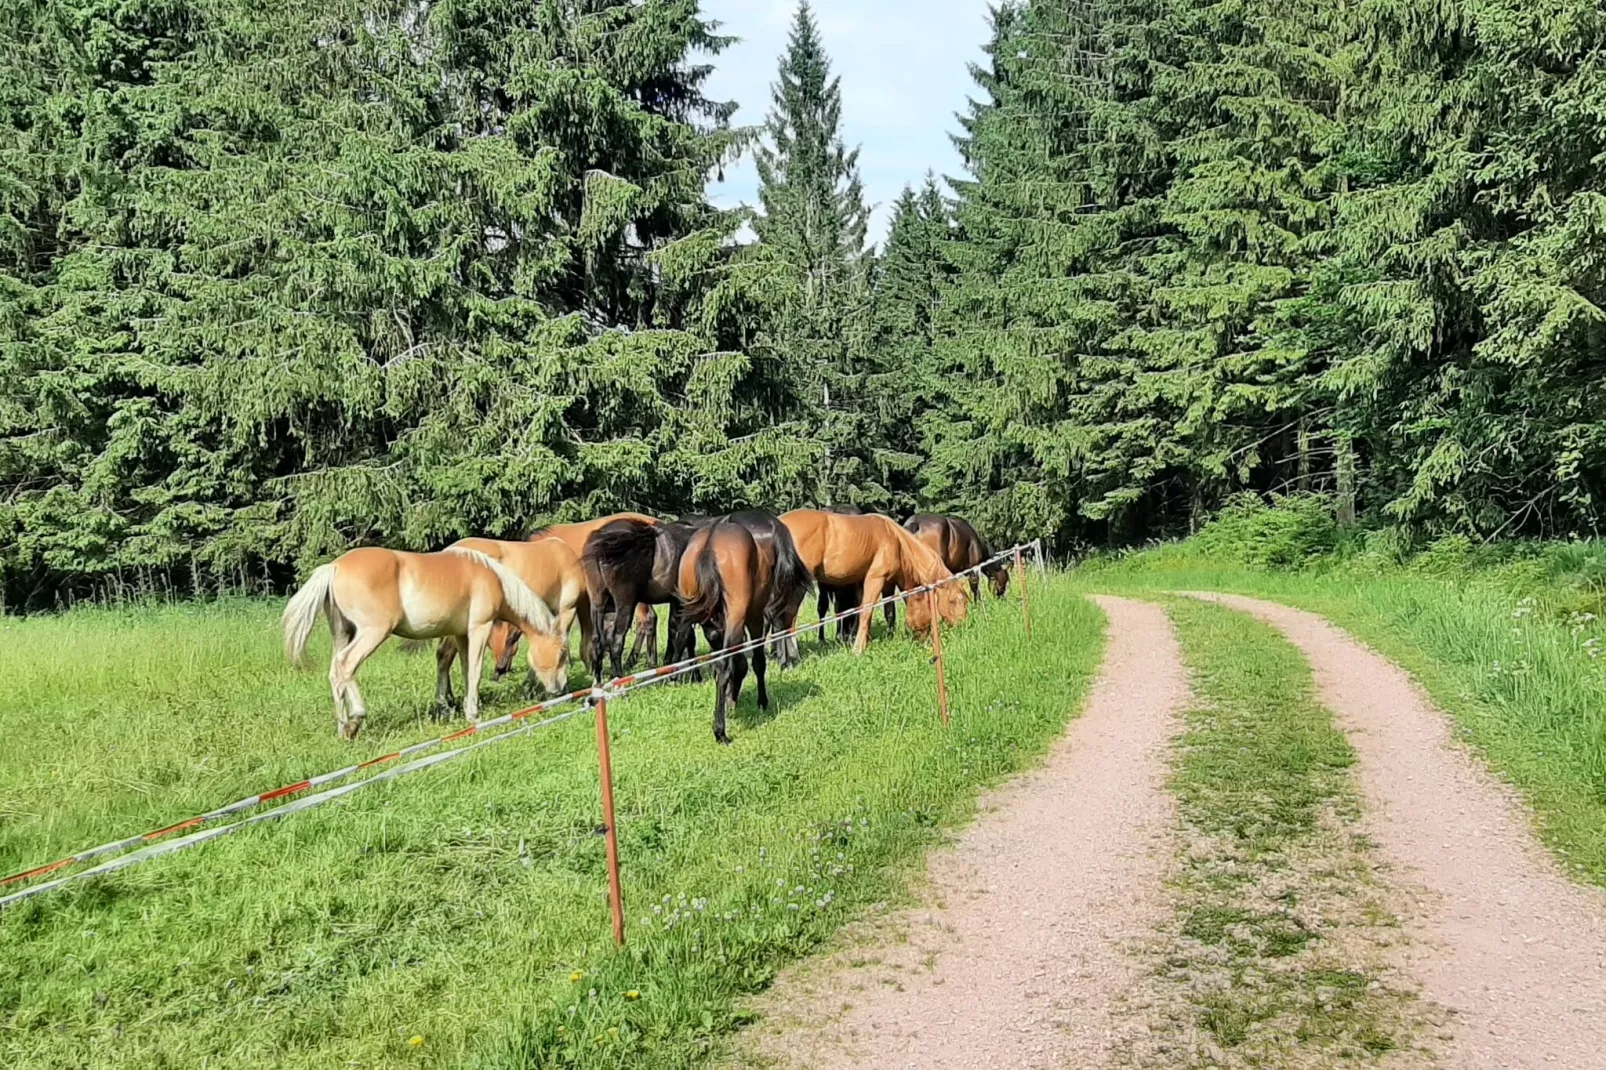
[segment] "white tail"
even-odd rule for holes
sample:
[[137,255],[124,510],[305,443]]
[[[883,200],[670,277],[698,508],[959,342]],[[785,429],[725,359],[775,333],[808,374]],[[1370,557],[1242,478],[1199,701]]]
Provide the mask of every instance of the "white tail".
[[505,600],[514,614],[543,634],[554,637],[557,633],[557,622],[549,607],[514,572],[501,562],[479,551],[464,547],[447,547],[444,552],[462,555],[489,569],[500,580]]
[[333,562],[318,567],[304,584],[292,597],[284,609],[281,619],[284,632],[284,647],[286,655],[294,665],[302,666],[305,647],[315,624],[329,597],[336,567]]

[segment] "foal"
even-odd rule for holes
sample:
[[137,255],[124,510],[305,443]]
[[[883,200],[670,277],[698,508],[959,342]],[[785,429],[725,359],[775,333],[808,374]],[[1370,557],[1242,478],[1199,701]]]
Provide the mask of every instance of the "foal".
[[509,568],[478,551],[463,548],[424,554],[361,547],[317,568],[286,605],[282,618],[286,654],[299,665],[320,611],[325,615],[333,642],[330,675],[338,735],[355,740],[366,716],[365,704],[355,682],[356,669],[394,633],[412,641],[451,637],[464,650],[467,675],[464,711],[470,723],[477,723],[480,660],[494,621],[506,621],[535,642],[552,639],[557,623],[545,603]]

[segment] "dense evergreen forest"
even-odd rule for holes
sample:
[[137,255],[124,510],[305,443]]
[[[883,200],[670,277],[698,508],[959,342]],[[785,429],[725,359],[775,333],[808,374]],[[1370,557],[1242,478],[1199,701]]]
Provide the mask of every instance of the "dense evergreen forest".
[[[0,7],[0,582],[10,609],[127,591],[279,586],[312,561],[360,541],[415,548],[628,506],[665,513],[847,501],[896,513],[924,507],[962,511],[996,539],[1043,535],[1063,549],[1186,533],[1237,493],[1323,492],[1343,521],[1480,537],[1596,533],[1606,484],[1606,15],[1594,0],[1024,0],[998,5],[969,110],[953,122],[967,172],[904,191],[880,248],[869,248],[856,152],[839,133],[843,95],[809,10],[800,8],[763,123],[748,128],[702,88],[728,39],[688,0],[15,0]],[[715,209],[706,184],[744,153],[756,153],[762,194],[752,210]]]

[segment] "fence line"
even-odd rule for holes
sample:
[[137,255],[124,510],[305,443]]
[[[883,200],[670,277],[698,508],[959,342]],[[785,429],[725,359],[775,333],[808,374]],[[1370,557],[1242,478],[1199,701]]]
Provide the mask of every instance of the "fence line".
[[[886,596],[866,607],[858,607],[678,662],[618,677],[597,686],[573,691],[440,737],[416,743],[390,753],[248,797],[157,830],[103,844],[0,879],[0,887],[43,877],[72,865],[107,856],[116,856],[96,866],[0,896],[0,909],[80,880],[103,875],[213,840],[250,826],[310,809],[375,784],[438,765],[487,746],[557,724],[637,690],[774,643],[822,629],[850,617],[918,596],[933,597],[937,588],[1011,559],[1016,562],[1025,601],[1024,572],[1018,565],[1023,551],[1030,550],[1041,565],[1041,539],[1012,547],[945,579]],[[308,795],[302,794],[375,768],[572,703],[594,703],[450,750],[426,756],[343,785]],[[300,795],[294,801],[225,825],[203,826],[261,804]],[[618,897],[617,857],[610,858],[611,893]],[[611,802],[611,779],[605,758],[602,771],[605,797]],[[176,839],[167,838],[190,829],[199,829]],[[933,604],[933,629],[940,628]],[[613,820],[609,816],[606,830],[611,837]]]

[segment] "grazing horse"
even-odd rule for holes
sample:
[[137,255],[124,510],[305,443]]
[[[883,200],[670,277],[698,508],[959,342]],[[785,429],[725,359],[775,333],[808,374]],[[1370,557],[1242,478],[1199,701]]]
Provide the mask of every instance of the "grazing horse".
[[[528,536],[528,542],[550,537],[560,539],[573,551],[577,558],[583,556],[585,543],[591,534],[603,526],[617,520],[629,519],[651,524],[659,523],[657,519],[648,515],[634,512],[621,512],[589,521],[552,525],[539,529]],[[626,665],[633,665],[645,646],[649,664],[657,664],[659,653],[656,615],[650,604],[642,603],[638,607],[634,622],[635,636]],[[593,657],[590,648],[592,631],[588,620],[582,626],[582,661],[589,665]],[[516,648],[518,633],[509,633],[511,645]],[[507,670],[498,659],[498,675]],[[507,661],[510,666],[512,648],[507,650]]]
[[467,675],[464,711],[470,723],[477,722],[480,660],[493,623],[501,619],[522,631],[534,645],[556,635],[556,621],[546,604],[506,565],[473,549],[456,548],[438,553],[418,554],[378,548],[359,548],[317,568],[287,604],[282,616],[286,654],[298,665],[320,610],[325,615],[334,645],[330,673],[338,735],[355,740],[366,716],[366,707],[354,680],[357,669],[392,633],[414,641],[452,637],[463,649]]
[[[830,587],[820,583],[818,589],[817,616],[823,619],[830,611],[845,613],[858,604],[858,590],[854,587]],[[850,633],[857,624],[857,612],[844,615],[837,623],[838,641],[847,642]],[[836,505],[826,507],[820,511],[838,515],[864,515],[864,510],[857,505]],[[827,639],[826,629],[822,628],[818,637],[823,644]],[[784,665],[787,653],[783,646],[782,657]],[[889,628],[894,622],[889,617]]]
[[[578,617],[581,622],[583,645],[589,640],[591,625],[585,582],[579,558],[563,540],[550,538],[519,542],[469,537],[447,548],[478,551],[508,566],[556,615],[556,636],[532,640],[529,646],[530,683],[546,680],[549,692],[566,690],[570,630]],[[492,626],[489,643],[497,678],[509,670],[520,632],[506,622],[499,621]],[[453,705],[450,682],[450,667],[458,653],[454,640],[444,638],[437,653],[439,705],[449,710]]]
[[[933,514],[918,514],[904,523],[904,528],[941,555],[945,563],[956,574],[981,564],[992,556],[992,548],[967,521],[958,517]],[[996,597],[1004,597],[1009,581],[1009,571],[1006,562],[994,562],[981,571],[989,580]],[[972,601],[980,598],[980,576],[972,572],[968,578]]]
[[[861,596],[855,652],[862,654],[868,643],[871,622],[868,610],[891,584],[906,590],[952,578],[952,574],[937,554],[888,517],[873,514],[856,516],[833,514],[814,510],[794,510],[780,517],[792,534],[801,558],[820,584],[835,586],[859,585]],[[964,593],[952,584],[943,584],[936,592],[937,609],[947,623],[955,624],[965,619],[968,604]],[[918,635],[925,635],[931,625],[929,608],[923,598],[912,599],[907,606],[908,625]],[[789,622],[795,620],[800,599],[790,607]]]
[[[764,547],[747,526],[729,519],[722,519],[695,530],[678,564],[677,590],[687,621],[702,625],[711,647],[716,650],[741,643],[744,638],[757,640],[767,635],[777,570],[776,541]],[[719,660],[715,666],[715,699],[713,730],[717,743],[730,743],[726,728],[726,709],[736,707],[747,668],[747,656],[739,654]],[[762,643],[751,650],[760,710],[769,710],[764,649]],[[798,588],[799,602],[807,588]]]
[[[624,674],[622,658],[626,624],[640,604],[671,604],[671,642],[676,634],[673,605],[677,599],[676,588],[680,558],[696,529],[685,523],[649,523],[629,518],[612,521],[596,529],[587,539],[581,561],[585,575],[595,637],[590,662],[594,680],[601,681],[604,654],[610,659],[615,677]],[[610,599],[617,610],[611,625],[606,621],[604,611]]]

